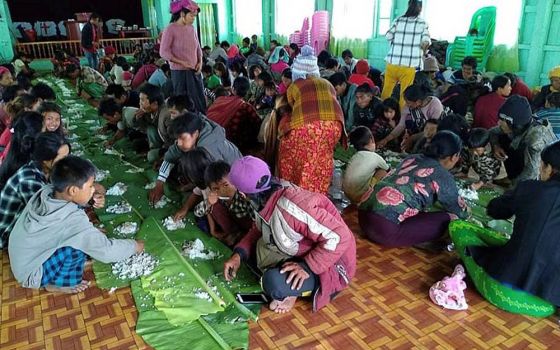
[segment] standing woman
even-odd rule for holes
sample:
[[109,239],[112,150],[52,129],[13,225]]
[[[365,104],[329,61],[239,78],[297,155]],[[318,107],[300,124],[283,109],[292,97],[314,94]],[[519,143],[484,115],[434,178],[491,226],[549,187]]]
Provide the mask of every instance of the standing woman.
[[202,56],[202,50],[193,23],[200,10],[198,5],[193,0],[177,0],[171,2],[170,8],[172,13],[171,24],[167,27],[163,33],[160,48],[160,56],[170,62],[172,84],[173,84],[174,95],[187,95],[189,98],[189,104],[188,109],[191,111],[205,113],[206,107],[202,77],[201,78]]
[[404,102],[403,94],[407,87],[413,84],[417,67],[421,66],[422,58],[424,53],[430,45],[431,41],[428,30],[428,24],[419,16],[422,10],[422,0],[409,0],[408,11],[402,16],[397,18],[385,36],[391,45],[386,60],[387,64],[385,74],[385,79],[381,99],[384,100],[391,96],[397,82],[400,82],[400,105],[404,107]]
[[280,177],[312,192],[327,193],[333,170],[333,159],[334,149],[343,134],[344,126],[344,118],[342,110],[337,100],[335,88],[328,81],[320,77],[319,67],[312,48],[306,45],[301,49],[301,54],[297,56],[292,67],[292,82],[287,91],[287,100],[292,109],[292,113],[283,117],[279,124],[279,135],[280,139],[278,164]]

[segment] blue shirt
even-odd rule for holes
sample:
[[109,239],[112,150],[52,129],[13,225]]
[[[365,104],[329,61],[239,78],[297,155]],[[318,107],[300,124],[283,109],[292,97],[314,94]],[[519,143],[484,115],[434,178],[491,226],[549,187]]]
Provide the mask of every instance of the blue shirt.
[[536,118],[540,120],[544,119],[548,120],[552,127],[555,134],[560,137],[560,108],[546,108],[548,109],[543,109],[537,112],[536,114]]
[[149,84],[156,85],[156,86],[163,87],[164,85],[167,81],[167,77],[164,72],[160,69],[157,69],[150,77],[148,81]]

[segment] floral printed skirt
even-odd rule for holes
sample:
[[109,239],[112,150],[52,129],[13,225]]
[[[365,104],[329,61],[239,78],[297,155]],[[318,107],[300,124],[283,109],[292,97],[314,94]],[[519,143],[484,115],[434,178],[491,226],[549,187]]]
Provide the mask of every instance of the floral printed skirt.
[[333,156],[335,147],[341,136],[342,131],[342,127],[340,123],[336,121],[315,121],[296,129],[292,130],[280,140],[278,165],[280,178],[289,181],[302,188],[309,191],[326,194],[328,191],[333,171]]

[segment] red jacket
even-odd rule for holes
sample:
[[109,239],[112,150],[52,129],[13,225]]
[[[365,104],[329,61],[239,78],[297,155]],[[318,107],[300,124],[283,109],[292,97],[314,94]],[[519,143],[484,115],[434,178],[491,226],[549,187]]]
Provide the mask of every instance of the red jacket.
[[532,101],[533,95],[531,91],[527,85],[519,78],[518,77],[516,84],[512,88],[511,95],[518,95],[526,97],[530,104]]
[[[260,214],[267,223],[280,250],[289,255],[302,258],[314,273],[320,277],[320,287],[313,293],[313,310],[316,311],[328,304],[335,294],[347,287],[356,270],[356,242],[353,234],[343,220],[336,208],[328,198],[323,195],[292,187],[276,191],[267,202]],[[256,243],[262,237],[261,229],[254,224],[252,228],[236,247],[236,251],[241,251],[245,259],[255,252]]]

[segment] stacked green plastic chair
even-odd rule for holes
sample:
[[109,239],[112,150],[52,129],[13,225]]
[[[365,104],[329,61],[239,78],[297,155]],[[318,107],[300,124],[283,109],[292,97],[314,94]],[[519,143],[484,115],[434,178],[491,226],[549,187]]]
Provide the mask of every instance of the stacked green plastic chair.
[[[456,37],[453,44],[449,45],[447,52],[447,66],[456,69],[460,69],[463,58],[467,56],[472,56],[476,58],[479,64],[480,70],[485,70],[486,65],[493,48],[496,19],[496,6],[490,6],[482,8],[475,12],[472,18],[471,23],[466,36]],[[474,29],[478,33],[471,34]]]

